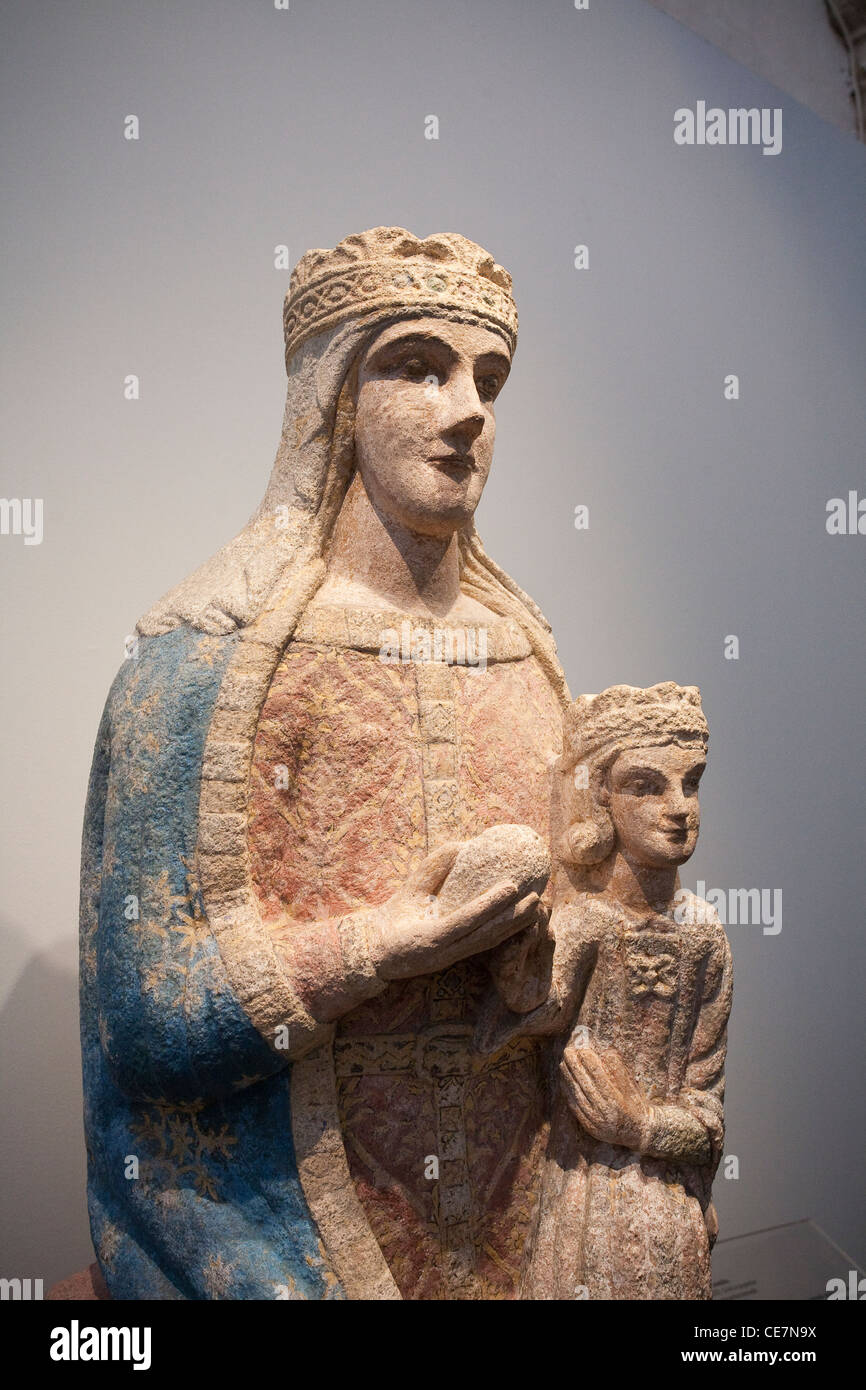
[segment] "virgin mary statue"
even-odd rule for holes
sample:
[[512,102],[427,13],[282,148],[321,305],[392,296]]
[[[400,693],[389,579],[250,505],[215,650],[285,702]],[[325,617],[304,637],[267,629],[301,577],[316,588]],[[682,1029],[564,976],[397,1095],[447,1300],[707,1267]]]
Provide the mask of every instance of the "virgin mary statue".
[[464,842],[499,825],[527,826],[549,841],[549,766],[561,750],[566,687],[548,625],[534,603],[485,554],[472,520],[492,459],[495,398],[508,373],[518,325],[508,273],[477,245],[453,233],[418,239],[401,228],[377,228],[304,256],[293,273],[284,312],[288,391],[280,446],[263,502],[240,534],[140,619],[137,647],[114,681],[99,730],[85,815],[81,904],[81,998],[89,1211],[100,1271],[114,1299],[515,1298],[539,1179],[544,1110],[537,1040],[517,1037],[492,1056],[475,1046],[476,1021],[494,977],[545,937],[544,885],[530,892],[505,852],[493,882],[465,886],[442,912],[435,897]]

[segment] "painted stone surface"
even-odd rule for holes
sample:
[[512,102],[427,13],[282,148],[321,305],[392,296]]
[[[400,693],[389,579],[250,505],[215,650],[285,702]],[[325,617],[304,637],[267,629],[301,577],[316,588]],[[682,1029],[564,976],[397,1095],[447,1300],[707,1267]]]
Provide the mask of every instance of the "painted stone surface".
[[[139,621],[140,645],[114,681],[99,730],[85,815],[81,906],[81,990],[89,1207],[99,1270],[114,1299],[490,1299],[579,1297],[707,1297],[711,1175],[718,1160],[730,962],[718,923],[674,923],[675,867],[691,854],[697,827],[670,759],[693,753],[706,732],[697,697],[645,692],[572,703],[548,625],[534,603],[487,557],[472,520],[493,460],[494,402],[507,377],[518,328],[509,275],[479,246],[451,233],[420,240],[400,228],[378,228],[304,257],[293,274],[284,312],[288,390],[282,435],[268,491],[248,527]],[[581,740],[607,776],[579,805],[569,797]],[[636,817],[634,739],[657,780]]]

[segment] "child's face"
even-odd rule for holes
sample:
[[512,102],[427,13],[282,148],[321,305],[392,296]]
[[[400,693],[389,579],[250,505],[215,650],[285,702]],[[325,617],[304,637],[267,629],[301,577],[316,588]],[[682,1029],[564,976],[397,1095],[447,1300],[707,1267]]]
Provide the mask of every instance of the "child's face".
[[702,752],[673,745],[663,747],[627,750],[618,756],[608,774],[608,807],[620,848],[635,861],[650,867],[664,868],[682,864],[693,854],[697,842],[700,818],[697,788],[706,763]]

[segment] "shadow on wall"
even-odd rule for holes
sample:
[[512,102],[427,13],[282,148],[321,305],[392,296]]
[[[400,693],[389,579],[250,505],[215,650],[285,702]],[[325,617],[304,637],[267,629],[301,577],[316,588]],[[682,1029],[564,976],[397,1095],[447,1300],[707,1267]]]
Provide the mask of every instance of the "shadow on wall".
[[83,1131],[78,1006],[78,967],[76,942],[64,941],[29,961],[0,1014],[0,1034],[2,1130],[2,1181],[0,1185],[0,1277],[43,1278],[45,1292],[54,1282],[89,1264],[93,1258],[86,1209],[86,1167]]

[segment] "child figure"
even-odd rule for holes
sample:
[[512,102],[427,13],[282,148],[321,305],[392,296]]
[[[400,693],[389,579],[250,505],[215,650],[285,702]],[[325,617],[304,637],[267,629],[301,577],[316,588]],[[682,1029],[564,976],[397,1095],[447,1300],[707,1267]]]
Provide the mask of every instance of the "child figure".
[[722,1150],[726,1028],[731,1002],[731,958],[725,933],[712,907],[678,888],[677,868],[694,852],[699,826],[698,785],[705,766],[707,731],[698,689],[666,682],[646,690],[621,685],[577,700],[570,709],[559,775],[560,836],[551,925],[555,939],[551,986],[545,1003],[523,1014],[529,981],[507,965],[507,944],[493,978],[510,1010],[488,1025],[486,1045],[494,1049],[514,1035],[553,1033],[551,1126],[534,1239],[521,1297],[532,1299],[710,1299],[710,1250],[717,1230],[710,1189]]

